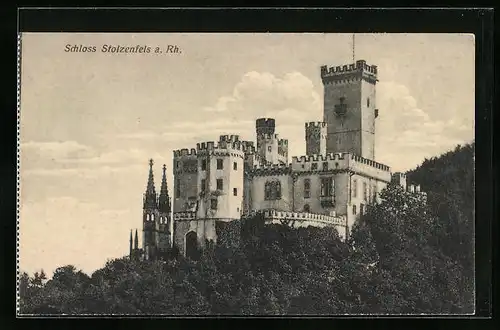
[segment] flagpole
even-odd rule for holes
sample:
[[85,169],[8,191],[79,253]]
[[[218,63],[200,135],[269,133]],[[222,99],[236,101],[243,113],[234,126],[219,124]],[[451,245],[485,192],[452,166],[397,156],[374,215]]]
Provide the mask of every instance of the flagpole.
[[355,35],[353,32],[352,39],[352,62],[355,63]]

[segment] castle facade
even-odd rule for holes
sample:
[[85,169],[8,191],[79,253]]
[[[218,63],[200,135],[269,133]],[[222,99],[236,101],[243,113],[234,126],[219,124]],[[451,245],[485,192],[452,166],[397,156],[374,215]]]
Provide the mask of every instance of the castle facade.
[[[189,255],[191,250],[204,246],[206,241],[217,241],[216,222],[238,221],[259,211],[264,216],[266,223],[284,223],[297,227],[302,226],[335,227],[342,239],[348,238],[355,220],[365,212],[367,207],[380,200],[379,193],[392,181],[411,191],[420,192],[419,186],[406,186],[406,176],[402,173],[391,173],[390,167],[375,161],[375,144],[376,120],[379,114],[376,104],[377,67],[360,60],[353,64],[334,67],[322,66],[320,71],[324,89],[324,111],[322,120],[305,123],[306,154],[289,159],[287,139],[281,138],[277,132],[275,119],[269,118],[256,119],[256,141],[243,140],[237,135],[222,135],[215,141],[197,143],[196,148],[175,150],[173,156],[174,190],[173,203],[173,242],[183,255]],[[166,226],[170,224],[169,203],[161,209],[155,194],[150,166],[150,177],[144,200],[144,211],[143,226],[144,230],[143,253],[149,257],[165,248],[168,240],[160,238],[168,233],[166,227],[161,227],[163,217]]]

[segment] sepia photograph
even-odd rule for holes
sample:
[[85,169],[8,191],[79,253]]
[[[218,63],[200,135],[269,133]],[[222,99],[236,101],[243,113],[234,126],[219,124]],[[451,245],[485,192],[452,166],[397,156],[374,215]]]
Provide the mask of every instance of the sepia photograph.
[[475,35],[462,33],[23,33],[19,35],[19,168],[17,316],[72,315],[259,316],[325,315],[472,315],[475,311]]

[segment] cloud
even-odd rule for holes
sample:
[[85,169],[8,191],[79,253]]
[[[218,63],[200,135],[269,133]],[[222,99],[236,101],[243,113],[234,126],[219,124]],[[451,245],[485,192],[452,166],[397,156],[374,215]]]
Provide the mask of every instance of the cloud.
[[69,159],[72,158],[87,157],[93,155],[95,152],[92,147],[87,146],[79,143],[75,141],[51,142],[45,142],[29,141],[20,144],[20,153],[22,154],[26,153],[30,155],[35,155],[42,156],[46,158],[56,159],[65,158]]
[[[316,115],[319,119],[321,115],[321,100],[311,80],[299,72],[292,72],[285,74],[281,79],[268,72],[258,72],[252,71],[245,74],[240,81],[235,86],[231,95],[222,95],[214,105],[205,107],[203,111],[218,115],[225,114],[230,117],[235,117],[255,120],[258,117],[274,117],[281,120],[283,124],[288,123],[294,123],[298,120],[304,121]],[[288,113],[294,116],[286,115]]]
[[[20,267],[23,271],[34,272],[43,267],[49,276],[58,267],[71,264],[89,274],[94,270],[103,266],[107,258],[120,257],[128,253],[128,237],[131,225],[137,225],[124,221],[124,215],[129,214],[130,210],[103,209],[99,204],[84,202],[72,197],[61,196],[46,199],[45,201],[32,203],[27,202],[22,204],[20,208]],[[137,219],[141,218],[139,208],[136,213]],[[122,241],[116,237],[123,237]]]
[[377,160],[389,165],[395,170],[406,170],[414,167],[421,163],[423,159],[438,155],[453,148],[458,144],[471,142],[474,137],[474,127],[473,122],[468,122],[462,118],[448,118],[444,120],[435,120],[429,114],[419,107],[416,98],[412,96],[408,87],[393,81],[379,83],[377,93],[377,106],[381,109],[376,128],[376,144]]

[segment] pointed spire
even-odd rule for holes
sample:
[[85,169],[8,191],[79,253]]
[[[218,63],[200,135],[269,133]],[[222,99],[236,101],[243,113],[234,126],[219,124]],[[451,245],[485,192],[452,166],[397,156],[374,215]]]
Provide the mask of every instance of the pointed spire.
[[152,209],[156,208],[156,192],[154,183],[153,166],[153,159],[149,159],[149,173],[146,191],[144,195],[144,208]]
[[163,168],[163,173],[162,178],[161,189],[159,199],[159,208],[160,212],[166,213],[170,213],[170,199],[168,193],[167,181],[166,176],[166,166],[164,163]]
[[132,256],[133,242],[132,231],[131,229],[130,233],[129,248],[129,254],[131,258]]
[[136,228],[135,235],[135,240],[134,247],[137,251],[138,247],[138,232]]

